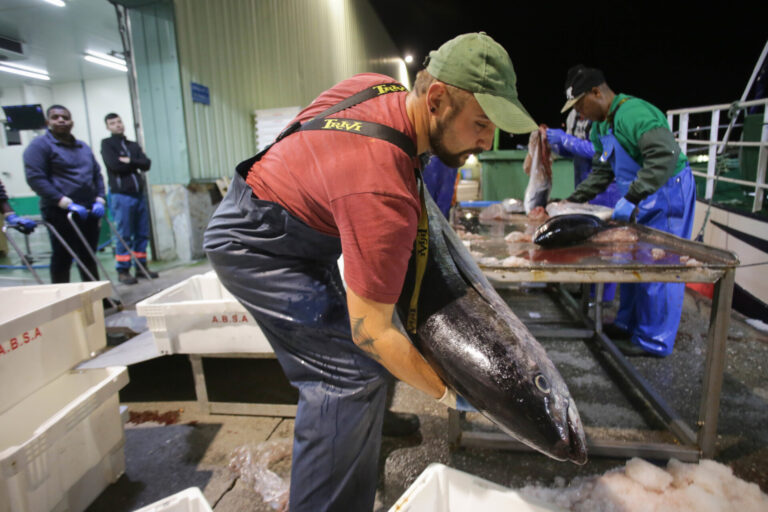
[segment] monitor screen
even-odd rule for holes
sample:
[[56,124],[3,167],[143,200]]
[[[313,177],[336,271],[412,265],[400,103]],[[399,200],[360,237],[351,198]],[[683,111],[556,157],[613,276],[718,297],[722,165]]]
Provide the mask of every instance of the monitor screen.
[[45,128],[46,124],[45,116],[41,104],[25,105],[3,106],[4,114],[5,112],[7,129],[12,130],[35,130]]

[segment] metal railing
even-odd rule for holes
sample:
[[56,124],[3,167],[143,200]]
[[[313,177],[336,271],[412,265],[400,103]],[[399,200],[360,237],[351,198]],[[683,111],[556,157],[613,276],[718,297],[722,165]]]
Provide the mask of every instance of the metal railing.
[[[768,161],[768,98],[755,100],[691,108],[668,110],[667,117],[670,129],[679,133],[677,140],[682,151],[687,154],[689,146],[702,146],[707,148],[708,161],[706,173],[694,170],[693,174],[706,179],[705,200],[713,200],[716,182],[721,181],[754,188],[754,199],[751,212],[760,211],[763,207],[767,186],[766,181],[766,165]],[[726,147],[752,147],[759,148],[756,177],[755,181],[751,181],[720,176],[717,167],[717,157],[724,154]],[[729,141],[731,131],[741,110],[754,107],[763,109],[763,116],[760,140],[755,142],[743,141]],[[689,129],[690,115],[695,114],[706,114],[710,114],[709,125]],[[727,127],[725,134],[720,138],[720,118],[722,110],[732,114],[732,121]],[[694,131],[702,132],[706,138],[698,139],[689,139],[689,134]]]

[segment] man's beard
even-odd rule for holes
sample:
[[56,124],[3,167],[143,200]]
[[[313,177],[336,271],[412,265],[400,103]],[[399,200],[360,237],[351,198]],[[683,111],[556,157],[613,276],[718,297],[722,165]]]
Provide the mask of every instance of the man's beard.
[[430,134],[430,145],[433,154],[439,158],[446,166],[453,168],[458,168],[463,165],[470,154],[478,154],[482,152],[482,148],[475,148],[457,153],[452,153],[445,148],[443,141],[446,129],[446,125],[452,122],[458,112],[455,113],[444,120],[445,121],[438,120],[435,132]]

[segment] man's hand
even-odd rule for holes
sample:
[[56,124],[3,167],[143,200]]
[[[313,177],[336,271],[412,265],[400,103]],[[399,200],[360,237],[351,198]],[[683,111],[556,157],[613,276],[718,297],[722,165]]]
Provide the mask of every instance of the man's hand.
[[129,164],[131,161],[130,157],[126,156],[121,156],[118,158],[120,162],[127,164]]
[[548,128],[546,131],[547,141],[550,145],[560,145],[562,144],[566,134],[564,130],[560,129],[552,129]]
[[105,210],[104,205],[100,202],[97,201],[92,204],[91,209],[91,214],[97,218],[101,218],[104,214]]
[[68,205],[67,210],[73,212],[83,220],[87,218],[88,214],[88,210],[83,206],[73,202]]
[[442,397],[437,401],[440,403],[452,409],[457,409],[457,396],[455,392],[451,388],[446,385],[445,391]]
[[11,211],[5,218],[6,223],[10,226],[25,234],[29,234],[33,232],[37,224],[34,220],[22,217]]
[[637,206],[623,197],[617,202],[612,215],[612,219],[622,221],[630,221],[632,214]]

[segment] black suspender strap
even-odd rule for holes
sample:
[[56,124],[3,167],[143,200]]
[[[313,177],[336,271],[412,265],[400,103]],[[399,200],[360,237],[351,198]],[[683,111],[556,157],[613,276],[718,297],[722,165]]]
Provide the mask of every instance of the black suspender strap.
[[398,147],[411,157],[416,157],[416,148],[411,138],[402,132],[389,126],[377,123],[366,121],[344,118],[327,118],[317,118],[307,122],[302,125],[299,131],[316,130],[326,130],[346,132],[352,134],[362,135],[383,140],[389,142]]
[[395,92],[403,92],[408,90],[404,86],[398,83],[387,83],[369,87],[357,93],[329,108],[325,111],[317,115],[314,119],[328,117],[345,109],[376,97]]
[[[348,108],[373,98],[389,93],[406,91],[405,87],[398,83],[386,83],[367,88],[334,105],[303,124],[297,121],[291,124],[277,137],[275,141],[253,157],[238,164],[236,170],[245,180],[250,169],[272,146],[288,136],[298,131],[321,130],[337,131],[366,136],[386,141],[398,147],[412,158],[417,156],[415,143],[407,135],[389,126],[374,122],[345,118],[329,117]],[[421,210],[414,247],[416,262],[415,282],[409,306],[406,329],[415,335],[418,325],[418,302],[421,284],[426,268],[429,244],[428,217],[425,199],[424,183],[420,171],[416,168],[416,173],[419,184]]]
[[303,124],[297,121],[288,126],[273,142],[256,155],[238,164],[235,171],[245,179],[251,167],[276,143],[288,136],[298,131],[311,130],[331,130],[363,135],[388,141],[401,149],[411,157],[416,157],[416,148],[411,139],[403,133],[391,127],[372,122],[349,119],[325,119],[328,117],[350,107],[376,97],[395,92],[402,92],[407,90],[404,86],[398,83],[385,83],[369,87],[345,99],[322,112],[309,121]]

